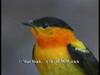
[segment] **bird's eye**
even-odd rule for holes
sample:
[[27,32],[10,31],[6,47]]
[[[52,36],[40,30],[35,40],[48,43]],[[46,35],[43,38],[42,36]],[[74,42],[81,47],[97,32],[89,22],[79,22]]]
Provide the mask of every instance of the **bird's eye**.
[[44,25],[43,23],[43,28],[47,28],[49,26],[46,22]]

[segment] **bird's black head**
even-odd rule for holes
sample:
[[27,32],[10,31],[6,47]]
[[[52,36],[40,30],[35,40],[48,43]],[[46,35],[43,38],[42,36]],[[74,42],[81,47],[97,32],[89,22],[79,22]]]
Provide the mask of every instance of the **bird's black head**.
[[27,22],[22,24],[27,25],[32,27],[36,26],[37,27],[41,27],[45,28],[49,26],[62,27],[68,28],[72,30],[73,30],[69,25],[62,20],[57,18],[51,17],[43,17],[45,18],[41,18],[36,20],[30,20]]

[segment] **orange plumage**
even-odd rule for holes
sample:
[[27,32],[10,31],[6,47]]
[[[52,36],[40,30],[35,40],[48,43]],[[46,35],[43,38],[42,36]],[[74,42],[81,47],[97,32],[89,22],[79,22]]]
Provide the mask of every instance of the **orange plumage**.
[[[54,28],[50,27],[51,28],[47,29],[48,31],[47,33],[46,31],[44,35],[44,30],[43,31],[40,27],[39,32],[40,33],[34,32],[34,29],[32,29],[32,33],[36,35],[36,39],[39,46],[43,48],[57,47],[60,46],[66,46],[66,45],[70,43],[68,42],[75,41],[76,40],[74,36],[74,33],[68,29],[63,28],[59,28],[55,27],[56,28],[52,27]],[[49,32],[49,30],[50,29],[51,32]],[[45,30],[46,30],[46,29],[45,28]],[[67,38],[67,39],[66,40],[66,38]]]

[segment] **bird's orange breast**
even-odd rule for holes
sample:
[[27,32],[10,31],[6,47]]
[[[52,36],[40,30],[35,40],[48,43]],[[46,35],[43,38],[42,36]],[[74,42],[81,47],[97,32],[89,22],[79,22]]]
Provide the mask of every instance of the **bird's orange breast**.
[[[55,28],[51,29],[51,30],[49,29],[46,33],[46,30],[44,34],[44,31],[41,30],[36,36],[36,41],[39,46],[43,48],[47,48],[51,47],[52,49],[52,47],[65,46],[71,41],[75,40],[75,36],[74,36],[73,32],[68,29],[60,28]],[[50,30],[50,32],[48,31]],[[38,31],[39,31],[39,30],[38,29]]]

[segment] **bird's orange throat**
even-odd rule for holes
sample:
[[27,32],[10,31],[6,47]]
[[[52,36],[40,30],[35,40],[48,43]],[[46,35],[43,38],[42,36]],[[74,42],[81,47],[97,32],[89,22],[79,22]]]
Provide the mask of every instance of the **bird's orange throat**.
[[64,47],[72,41],[76,40],[75,39],[75,37],[72,31],[66,29],[62,29],[58,28],[57,30],[55,27],[55,29],[51,31],[54,33],[50,34],[48,32],[44,33],[46,34],[45,36],[43,32],[42,32],[35,34],[37,33],[34,34],[34,30],[32,30],[33,35],[36,35],[35,36],[36,40],[36,44],[37,43],[39,47],[44,48],[53,48],[54,47],[55,48],[59,46],[64,46]]
[[63,37],[58,37],[50,38],[42,37],[38,37],[37,40],[38,45],[43,48],[51,47],[55,47],[64,45],[68,42],[63,38],[64,39],[60,39]]

